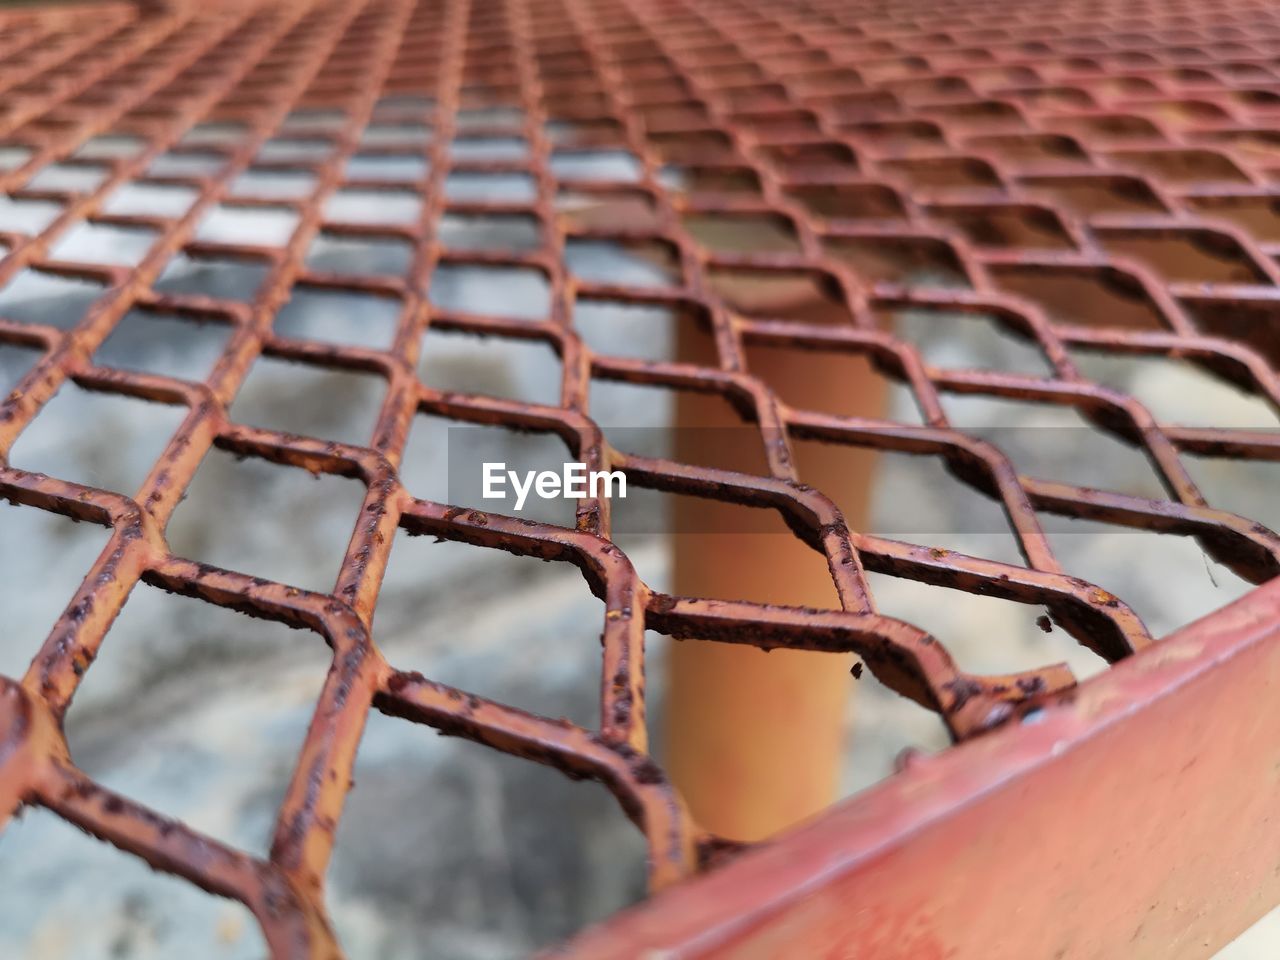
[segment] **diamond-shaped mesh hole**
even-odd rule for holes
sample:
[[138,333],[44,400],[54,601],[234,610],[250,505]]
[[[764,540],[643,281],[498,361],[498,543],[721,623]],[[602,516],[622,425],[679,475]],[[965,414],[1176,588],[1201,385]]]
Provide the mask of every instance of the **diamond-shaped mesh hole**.
[[230,409],[230,419],[240,423],[356,445],[369,444],[385,388],[385,382],[374,374],[324,368],[307,364],[293,363],[269,357],[259,357]]
[[186,498],[176,509],[166,532],[174,554],[251,575],[266,577],[303,588],[328,592],[332,587],[360,508],[365,488],[357,481],[327,474],[315,474],[252,457],[242,458],[215,448],[204,458],[188,489]]
[[119,369],[134,370],[200,382],[206,378],[221,355],[231,331],[229,325],[200,317],[170,315],[142,310],[132,310],[124,316],[107,339],[94,354],[94,363]]
[[938,218],[953,223],[974,245],[997,248],[1031,248],[1064,250],[1075,249],[1075,244],[1057,215],[1046,207],[1002,205],[998,206],[960,206],[932,208],[931,213]]
[[412,262],[413,246],[400,237],[350,236],[321,231],[312,242],[305,261],[308,268],[317,272],[359,276],[386,275],[396,276],[407,273]]
[[988,267],[993,278],[1005,291],[1019,295],[1044,308],[1052,320],[1065,323],[1151,330],[1167,329],[1167,324],[1138,279],[1132,274],[1113,267],[1061,267],[1046,265],[1027,266],[1001,264]]
[[544,342],[509,338],[469,336],[459,332],[430,329],[424,341],[420,365],[420,377],[429,387],[446,392],[458,392],[509,398],[524,402],[557,405],[560,394],[561,365],[553,350]]
[[103,294],[105,288],[98,283],[78,277],[38,270],[28,269],[20,272],[0,290],[0,317],[16,322],[47,325],[66,330],[80,323],[89,307]]
[[679,265],[674,249],[664,242],[634,241],[628,239],[570,238],[565,245],[565,262],[569,269],[578,279],[602,284],[645,287],[678,287],[680,283]]
[[[270,845],[277,809],[283,799],[333,655],[323,638],[308,630],[299,630],[140,584],[134,588],[104,642],[110,653],[87,677],[67,718],[68,742],[75,762],[99,783],[183,821],[193,828],[240,849],[266,853]],[[234,753],[210,747],[213,736],[237,743]],[[234,690],[236,709],[226,709],[227,686]],[[231,675],[217,668],[231,661],[240,667]]]
[[63,213],[63,206],[55,201],[15,197],[0,194],[0,224],[6,230],[30,234],[39,234]]
[[547,318],[550,310],[550,287],[545,274],[534,268],[449,263],[439,266],[432,277],[429,294],[432,303],[438,307],[447,310],[500,315],[522,319],[539,320]]
[[89,391],[69,382],[44,407],[15,443],[9,460],[14,466],[128,495],[137,490],[187,412],[185,408],[152,403],[121,395]]
[[1229,235],[1206,230],[1159,231],[1155,230],[1099,230],[1099,238],[1110,254],[1131,257],[1151,267],[1167,281],[1176,282],[1245,284],[1270,283],[1268,278],[1237,241]]
[[150,250],[155,240],[155,234],[147,230],[86,222],[75,225],[54,244],[50,252],[53,259],[108,265],[133,266],[140,262]]
[[157,291],[163,293],[204,296],[231,301],[251,301],[269,270],[263,261],[179,254],[167,264],[154,286]]
[[179,217],[188,211],[198,198],[198,191],[193,188],[164,184],[135,182],[123,184],[113,191],[103,206],[104,213],[121,215]]
[[954,250],[946,241],[930,238],[906,238],[895,236],[829,236],[824,238],[823,245],[834,258],[847,264],[869,283],[888,282],[923,287],[966,287],[970,285],[966,272]]
[[401,304],[395,299],[338,289],[299,284],[292,289],[289,300],[276,316],[274,330],[280,336],[388,350],[393,344],[398,326]]

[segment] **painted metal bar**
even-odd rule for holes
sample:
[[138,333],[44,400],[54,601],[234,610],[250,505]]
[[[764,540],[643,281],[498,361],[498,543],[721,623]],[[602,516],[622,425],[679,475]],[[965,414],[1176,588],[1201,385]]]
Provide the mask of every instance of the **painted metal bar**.
[[1272,583],[1079,686],[1073,694],[1021,721],[935,756],[915,758],[901,774],[716,871],[659,895],[546,954],[565,960],[611,960],[624,957],[858,960],[977,960],[1158,957],[1173,960],[1208,957],[1280,902],[1280,831],[1273,829],[1280,800],[1280,583]]

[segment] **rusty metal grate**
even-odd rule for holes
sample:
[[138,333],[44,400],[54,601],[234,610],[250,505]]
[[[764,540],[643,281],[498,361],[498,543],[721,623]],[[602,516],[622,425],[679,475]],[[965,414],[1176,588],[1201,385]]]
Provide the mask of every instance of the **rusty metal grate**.
[[[1259,584],[1280,570],[1280,540],[1266,527],[1206,503],[1179,455],[1280,460],[1280,433],[1161,424],[1138,400],[1085,378],[1068,348],[1189,360],[1280,408],[1280,214],[1275,151],[1277,13],[1265,4],[1030,2],[1005,4],[580,0],[359,2],[189,4],[21,9],[0,13],[0,185],[13,200],[54,201],[60,210],[42,229],[19,232],[0,222],[0,287],[32,268],[106,287],[70,329],[0,318],[0,342],[38,348],[42,357],[0,406],[0,449],[7,450],[64,383],[186,408],[186,418],[133,498],[6,466],[0,470],[4,498],[111,528],[111,539],[22,678],[0,680],[0,810],[39,805],[155,866],[250,907],[277,956],[334,954],[322,881],[368,707],[605,783],[647,838],[654,890],[700,871],[718,845],[697,828],[646,751],[643,632],[857,653],[883,682],[939,714],[960,741],[1056,700],[1075,680],[1063,666],[989,678],[959,671],[941,638],[875,612],[865,570],[1047,607],[1062,628],[1113,663],[1153,642],[1142,622],[1117,596],[1062,569],[1036,516],[1046,512],[1189,536],[1243,578]],[[137,581],[323,634],[334,658],[264,862],[224,846],[98,785],[71,764],[58,723]],[[396,473],[416,413],[558,434],[591,469],[624,468],[632,483],[775,510],[827,560],[843,612],[670,597],[650,590],[610,538],[608,501],[583,500],[573,530],[412,498]],[[598,730],[537,717],[398,670],[381,657],[370,624],[396,529],[577,565],[607,606]],[[171,555],[165,527],[209,448],[361,480],[366,496],[332,594],[317,594]],[[829,498],[799,482],[789,446],[793,438],[936,456],[1006,511],[1026,564],[1001,563],[849,530]],[[939,395],[975,394],[1070,407],[1148,455],[1168,493],[1156,501],[1021,475],[999,448],[949,424]],[[699,389],[734,398],[767,442],[768,476],[751,476],[615,451],[587,406],[593,379]],[[238,425],[225,412],[258,355],[379,374],[388,386],[371,445],[356,447]],[[911,389],[925,427],[825,415],[783,403],[744,361],[746,342],[859,355]],[[562,402],[549,407],[430,389],[414,373],[427,326],[547,343],[563,362]],[[720,365],[700,368],[593,354],[574,331],[575,301],[585,296],[694,309],[710,320]],[[134,307],[227,325],[224,354],[203,384],[93,365],[90,357]],[[938,368],[878,317],[903,308],[989,315],[1043,352],[1049,376]],[[401,312],[390,350],[343,347],[273,333],[276,312],[299,284],[394,299]],[[432,307],[426,291],[440,265],[526,268],[550,289],[545,317],[513,318]],[[566,269],[566,245],[586,238],[650,247],[670,254],[673,279],[659,290],[581,280]],[[260,264],[267,276],[250,302],[157,290],[165,265],[179,254]],[[724,290],[725,274],[817,287],[839,322],[747,313]],[[532,216],[541,239],[532,249],[476,251],[447,246],[438,228],[444,214]],[[297,224],[279,245],[199,240],[197,225],[221,203],[292,212]],[[323,272],[308,256],[319,237],[406,245],[412,257],[394,276]],[[766,219],[785,239],[768,253],[720,248],[689,224],[691,217]],[[405,222],[343,223],[331,201],[344,190],[398,192],[420,204]],[[145,238],[137,262],[75,262],[64,241],[87,224]],[[106,199],[128,182],[189,188],[193,199],[173,217],[108,212]],[[502,203],[452,199],[446,181],[459,174],[527,176],[531,197]],[[471,160],[449,151],[457,134],[523,138],[527,157]],[[302,196],[248,195],[231,184],[248,170],[312,176]],[[356,155],[427,160],[419,176],[351,178],[346,165]],[[631,159],[634,178],[575,180],[574,158],[603,151]],[[66,171],[108,168],[91,189],[47,188],[32,180],[55,164]],[[596,217],[577,216],[556,201],[561,189],[594,198]],[[263,149],[276,137],[311,145],[289,160]],[[108,156],[103,137],[132,138],[134,149]],[[369,124],[389,131],[380,146],[360,145]]]

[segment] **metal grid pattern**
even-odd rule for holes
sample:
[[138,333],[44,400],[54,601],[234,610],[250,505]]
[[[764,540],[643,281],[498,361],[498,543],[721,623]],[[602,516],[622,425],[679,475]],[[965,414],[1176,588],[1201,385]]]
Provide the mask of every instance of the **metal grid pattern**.
[[[642,633],[857,653],[883,682],[940,714],[957,740],[973,737],[1073,686],[1065,666],[993,678],[960,672],[940,638],[875,612],[867,569],[1045,607],[1078,640],[1114,662],[1152,643],[1143,622],[1113,594],[1060,568],[1036,517],[1041,511],[1196,537],[1209,554],[1255,584],[1277,573],[1280,540],[1265,527],[1207,504],[1178,457],[1182,453],[1276,461],[1280,435],[1161,424],[1139,401],[1085,379],[1067,352],[1073,346],[1193,360],[1280,408],[1280,305],[1272,129],[1279,20],[1263,3],[1025,2],[1019,5],[649,0],[370,0],[362,2],[95,7],[3,13],[0,23],[0,134],[13,161],[0,177],[9,197],[56,200],[63,211],[38,233],[1,232],[0,286],[29,268],[101,282],[106,290],[71,330],[0,319],[0,341],[39,348],[44,356],[0,406],[0,450],[6,452],[67,379],[85,388],[187,407],[186,418],[133,498],[2,466],[4,498],[112,528],[111,538],[23,678],[0,679],[0,811],[39,804],[117,847],[253,910],[276,956],[337,955],[323,906],[323,877],[369,706],[606,784],[646,836],[655,890],[705,868],[719,844],[699,829],[646,751]],[[93,782],[70,762],[59,721],[137,581],[321,633],[334,656],[265,861],[228,848]],[[611,539],[608,501],[582,500],[573,530],[413,498],[396,473],[416,413],[558,434],[590,469],[625,469],[631,483],[774,510],[827,561],[844,610],[818,611],[667,596],[649,589]],[[594,731],[536,716],[397,670],[381,656],[369,626],[396,529],[577,565],[605,605],[600,725]],[[314,594],[170,554],[164,528],[211,446],[276,463],[360,479],[367,492],[332,594]],[[800,482],[789,445],[797,438],[943,457],[955,474],[1004,506],[1026,564],[1010,565],[850,531],[830,498]],[[1002,451],[949,425],[938,397],[952,391],[1070,406],[1149,455],[1169,493],[1156,502],[1019,474]],[[593,378],[722,393],[760,429],[769,475],[753,476],[626,454],[612,448],[587,405]],[[226,411],[258,355],[377,373],[388,385],[371,445],[355,447],[237,425]],[[791,408],[748,367],[746,342],[860,354],[911,388],[925,428]],[[427,326],[549,343],[563,362],[561,402],[553,407],[431,390],[414,373]],[[573,329],[574,303],[581,297],[678,306],[706,318],[720,362],[716,369],[592,354]],[[936,368],[876,317],[901,308],[987,314],[1036,345],[1053,369],[1050,377]],[[90,359],[126,312],[137,307],[222,323],[232,330],[224,354],[203,384],[95,366]],[[396,299],[401,313],[394,345],[385,352],[283,337],[272,331],[275,314],[299,283]],[[533,269],[547,281],[550,305],[541,320],[462,313],[429,303],[432,273],[449,264]],[[672,262],[672,283],[658,290],[582,281],[565,267],[566,245],[591,237],[659,250]],[[160,271],[179,252],[264,263],[268,276],[250,303],[156,291]],[[543,238],[535,249],[479,252],[448,248],[436,228],[444,213],[531,215]],[[413,251],[400,276],[320,273],[307,257],[320,232],[332,237],[400,241]],[[294,212],[297,226],[280,246],[211,243],[196,236],[203,218],[225,201]],[[813,286],[842,323],[750,313],[725,277]],[[59,242],[84,224],[147,232],[147,251],[136,264],[77,263],[58,256]],[[370,123],[406,133],[372,152],[426,157],[426,172],[414,181],[352,180],[344,173]],[[411,224],[334,222],[329,202],[343,189],[410,192],[422,202]],[[178,217],[118,215],[103,208],[115,188],[134,181],[191,187],[197,199]],[[720,250],[688,226],[693,215],[769,222],[787,236],[776,251]],[[500,204],[448,200],[447,178],[460,172],[527,174],[533,198]],[[233,181],[249,167],[314,174],[314,188],[299,199],[232,194]],[[572,157],[601,149],[629,154],[639,171],[627,182],[574,181]],[[456,132],[523,138],[526,158],[470,161],[449,150]],[[53,163],[110,167],[101,184],[81,192],[40,190],[30,180]],[[1074,316],[1043,291],[1056,282],[1113,299],[1114,311]],[[148,172],[158,156],[217,155],[214,171],[181,177]],[[560,190],[595,196],[604,215],[584,223],[557,203]],[[313,145],[300,159],[263,159],[264,145],[283,136]],[[136,152],[104,157],[95,147],[106,134],[136,138]],[[1130,254],[1165,243],[1201,252],[1191,261]],[[199,137],[209,124],[235,125],[233,138]],[[617,213],[640,199],[644,222]]]

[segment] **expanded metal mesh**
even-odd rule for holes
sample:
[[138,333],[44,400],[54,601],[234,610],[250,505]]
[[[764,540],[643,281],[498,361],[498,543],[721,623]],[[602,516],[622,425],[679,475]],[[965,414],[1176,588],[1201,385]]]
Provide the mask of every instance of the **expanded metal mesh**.
[[[883,682],[941,715],[956,740],[974,736],[1064,693],[1075,679],[1060,665],[993,678],[959,671],[941,638],[875,612],[866,570],[1044,607],[1079,641],[1114,662],[1152,643],[1145,625],[1115,594],[1062,570],[1036,515],[1050,513],[1195,537],[1211,556],[1255,584],[1278,572],[1280,540],[1266,527],[1206,503],[1179,455],[1280,460],[1280,434],[1162,424],[1138,400],[1085,378],[1068,347],[1190,360],[1280,408],[1280,272],[1275,117],[1280,18],[1266,3],[1030,1],[1019,4],[597,0],[483,0],[250,3],[53,7],[0,13],[0,185],[11,198],[56,201],[62,209],[42,230],[0,229],[0,287],[32,268],[106,288],[70,329],[0,318],[0,342],[39,348],[43,356],[0,407],[0,450],[6,451],[64,383],[186,408],[186,418],[133,498],[4,465],[0,491],[6,499],[111,528],[111,538],[22,679],[0,679],[0,811],[38,804],[148,863],[250,907],[277,956],[336,954],[324,907],[323,878],[369,706],[606,784],[647,838],[653,889],[699,871],[719,845],[696,826],[646,749],[643,632],[858,654]],[[238,852],[100,786],[71,764],[59,724],[131,589],[140,582],[323,634],[334,658],[264,860]],[[631,483],[773,510],[827,559],[841,612],[671,597],[650,589],[611,540],[608,501],[582,500],[575,530],[411,497],[397,473],[412,420],[418,414],[558,434],[590,469],[624,469]],[[598,729],[546,719],[398,670],[380,655],[371,621],[396,529],[577,565],[606,605]],[[332,594],[312,593],[171,554],[164,529],[207,452],[211,448],[362,481],[366,494]],[[849,530],[831,499],[799,482],[791,453],[794,438],[942,457],[958,477],[1003,505],[1026,563],[1011,565]],[[1147,500],[1020,474],[999,448],[949,424],[939,395],[976,394],[1070,407],[1149,456],[1168,494]],[[715,392],[734,400],[764,440],[769,475],[757,477],[614,450],[588,407],[593,379]],[[388,384],[372,442],[362,448],[235,424],[226,412],[257,356],[377,373]],[[785,404],[744,360],[747,342],[859,355],[910,388],[926,426],[827,415]],[[415,374],[427,326],[543,342],[563,361],[561,400],[554,407],[430,389]],[[627,359],[590,352],[574,329],[575,303],[582,297],[671,307],[706,318],[719,354],[716,368]],[[139,308],[228,326],[225,351],[203,384],[98,366],[90,359],[127,312]],[[1052,371],[1045,377],[936,367],[878,317],[902,309],[985,315],[1039,348]],[[341,346],[274,333],[274,316],[298,283],[396,300],[400,324],[390,350]],[[545,316],[474,315],[429,303],[431,276],[442,264],[532,269],[550,290]],[[566,244],[586,237],[663,252],[672,280],[656,290],[579,279],[565,265]],[[260,263],[267,276],[250,301],[158,291],[155,281],[176,255]],[[539,240],[527,249],[468,251],[447,246],[438,230],[443,214],[531,216]],[[197,239],[197,227],[219,204],[294,212],[297,224],[282,244],[223,244]],[[309,255],[320,238],[403,244],[412,255],[396,273],[324,272]],[[838,322],[755,312],[734,297],[742,280],[811,288]],[[86,224],[143,236],[145,252],[133,262],[72,262],[59,244]],[[406,222],[342,223],[332,199],[350,189],[410,195],[419,205]],[[126,183],[188,187],[193,199],[174,216],[109,213],[107,200]],[[459,174],[528,176],[528,200],[451,200],[446,181]],[[768,250],[725,247],[689,225],[692,216],[728,221],[781,238]],[[313,176],[300,196],[255,195],[233,184],[248,169]],[[528,152],[512,159],[468,159],[450,148],[460,129],[469,137],[521,138]],[[419,176],[352,179],[347,164],[356,155],[426,159]],[[611,151],[635,166],[623,179],[575,179],[575,160]],[[108,168],[89,189],[43,188],[32,179],[56,162],[64,170]]]

